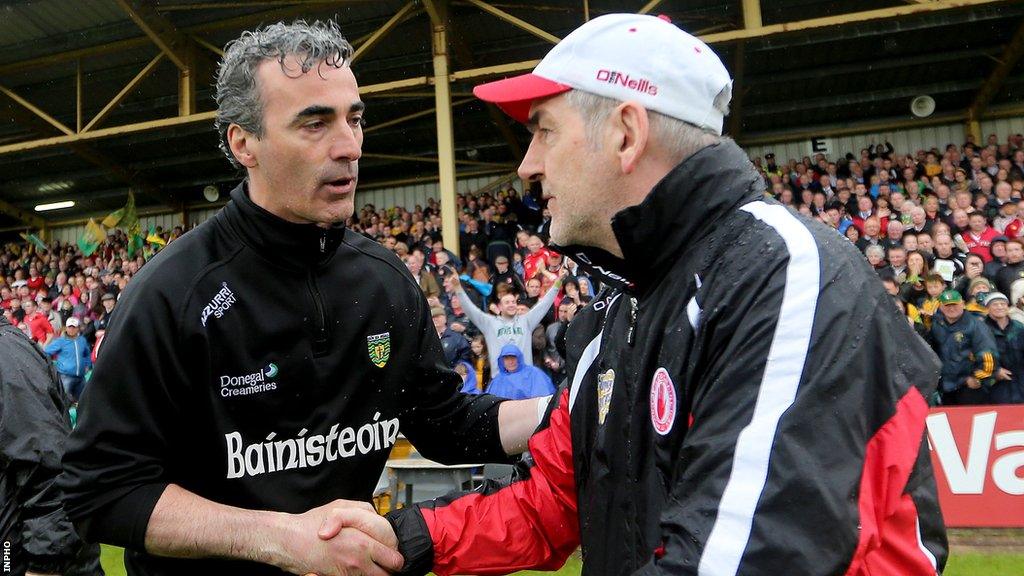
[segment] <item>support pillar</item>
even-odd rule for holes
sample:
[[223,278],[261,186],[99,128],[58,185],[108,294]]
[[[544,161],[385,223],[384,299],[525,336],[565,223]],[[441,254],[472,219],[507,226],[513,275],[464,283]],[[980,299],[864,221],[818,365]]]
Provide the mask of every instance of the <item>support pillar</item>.
[[442,222],[442,235],[446,248],[459,256],[459,240],[458,217],[456,210],[456,184],[455,157],[447,43],[447,0],[435,0],[435,5],[438,18],[432,21],[433,32],[432,37],[435,101],[438,150],[439,188]]

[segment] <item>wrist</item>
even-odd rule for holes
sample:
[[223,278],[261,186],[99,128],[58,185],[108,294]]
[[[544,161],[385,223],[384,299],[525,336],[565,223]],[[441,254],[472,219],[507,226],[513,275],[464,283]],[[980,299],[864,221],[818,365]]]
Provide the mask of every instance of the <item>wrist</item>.
[[295,541],[296,537],[292,532],[297,524],[291,514],[267,511],[254,512],[260,517],[254,520],[250,526],[259,526],[257,530],[250,532],[251,536],[242,544],[239,557],[284,569],[294,557],[289,551],[289,543]]

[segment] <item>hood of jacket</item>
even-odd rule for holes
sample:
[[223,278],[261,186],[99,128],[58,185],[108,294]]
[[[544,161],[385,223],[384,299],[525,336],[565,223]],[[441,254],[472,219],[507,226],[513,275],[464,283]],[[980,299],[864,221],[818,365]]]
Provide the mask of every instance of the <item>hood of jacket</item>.
[[[515,374],[523,372],[524,368],[524,360],[522,352],[519,347],[514,344],[509,343],[504,345],[500,351],[498,367],[501,374]],[[518,362],[517,369],[511,373],[506,369],[502,360],[505,356],[515,356]]]

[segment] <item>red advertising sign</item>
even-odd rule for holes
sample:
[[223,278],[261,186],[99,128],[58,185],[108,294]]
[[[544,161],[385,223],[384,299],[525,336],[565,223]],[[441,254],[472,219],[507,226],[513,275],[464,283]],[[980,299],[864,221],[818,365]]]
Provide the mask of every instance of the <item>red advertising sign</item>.
[[927,419],[928,437],[942,511],[947,527],[1024,527],[1024,406],[942,407],[932,409]]

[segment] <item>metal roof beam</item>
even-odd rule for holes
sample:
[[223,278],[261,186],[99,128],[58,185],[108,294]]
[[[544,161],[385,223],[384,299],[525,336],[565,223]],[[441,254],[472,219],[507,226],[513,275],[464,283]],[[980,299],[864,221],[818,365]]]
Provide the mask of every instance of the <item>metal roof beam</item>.
[[[0,65],[0,76],[31,69],[69,62],[81,58],[122,52],[152,44],[150,38],[144,35],[138,37],[110,42],[91,47],[63,51],[27,60]],[[270,10],[191,26],[181,29],[182,33],[194,35],[224,29],[242,27],[253,23],[280,20],[307,14],[311,8],[307,4],[281,9]]]
[[803,127],[797,130],[786,130],[775,132],[764,132],[747,135],[738,142],[743,147],[774,145],[787,142],[799,141],[822,136],[835,137],[882,132],[891,132],[897,130],[958,123],[964,118],[961,112],[956,112],[945,114],[940,114],[925,118],[890,118],[879,120],[871,120],[852,124]]
[[647,14],[658,7],[664,0],[649,0],[638,12],[638,14]]
[[481,0],[465,0],[470,4],[496,17],[529,33],[553,44],[556,44],[562,39],[498,8],[486,3]]
[[23,223],[35,228],[42,228],[47,225],[47,221],[31,212],[20,208],[1,199],[0,200],[0,213],[11,217]]
[[191,69],[187,52],[191,42],[187,37],[178,31],[176,27],[167,20],[153,8],[137,0],[114,0],[120,7],[150,39],[153,43],[157,45],[180,70],[186,71]]
[[[431,163],[436,164],[440,161],[439,157],[387,154],[379,153],[365,153],[360,157],[370,159],[378,159],[400,161],[405,161]],[[455,159],[453,163],[459,165],[476,166],[495,167],[512,168],[513,164],[509,162],[493,162]]]
[[181,32],[154,8],[140,0],[114,0],[120,7],[178,68],[178,112],[180,116],[188,116],[196,111],[196,64],[197,46],[187,35]]
[[444,0],[421,0],[425,10],[427,12],[432,25],[443,25],[445,19],[442,13],[442,8],[439,3]]
[[99,123],[106,119],[113,110],[146,78],[150,75],[157,65],[163,60],[165,53],[160,52],[116,94],[79,132],[87,132],[93,128]]
[[[733,81],[731,109],[729,115],[728,131],[732,138],[739,138],[742,131],[743,108],[746,94],[750,89],[748,85],[749,80],[746,76],[746,41],[739,41],[733,55]],[[760,29],[763,25],[760,0],[741,0],[744,29]]]
[[870,10],[778,24],[772,24],[752,29],[745,28],[703,36],[702,40],[708,43],[720,43],[763,38],[796,32],[817,30],[850,24],[891,19],[959,9],[975,6],[1005,4],[1013,0],[934,0],[927,3]]
[[[363,130],[364,134],[369,133],[406,122],[418,118],[435,114],[436,106],[428,109],[412,113],[377,124],[374,124]],[[473,97],[471,97],[451,102],[451,108],[453,108],[477,100]]]
[[181,203],[140,174],[123,166],[117,161],[87,143],[77,141],[69,146],[77,155],[102,168],[122,181],[175,210],[180,210]]
[[29,111],[36,117],[44,121],[52,127],[62,132],[66,135],[70,135],[74,133],[71,129],[24,98],[2,85],[0,85],[0,92],[13,102],[25,110]]
[[[787,130],[775,132],[764,132],[748,135],[738,142],[743,146],[775,145],[780,143],[807,140],[813,137],[825,136],[834,137],[882,132],[890,132],[903,129],[959,123],[965,119],[964,113],[959,111],[942,114],[938,114],[925,118],[909,118],[903,117],[878,119],[850,124],[803,127],[797,130]],[[1024,104],[1019,104],[990,109],[984,114],[983,119],[1012,118],[1024,115]]]
[[[103,169],[110,174],[130,185],[138,188],[170,206],[175,206],[174,200],[150,182],[146,180],[135,172],[128,169],[104,153],[94,148],[88,143],[79,139],[81,135],[72,133],[56,137],[71,139],[68,143],[69,147],[75,154],[89,162]],[[20,108],[11,108],[12,113],[16,122],[39,134],[47,134],[52,132],[54,128],[51,122]]]
[[214,111],[193,114],[189,116],[179,116],[94,130],[85,133],[45,138],[0,146],[0,155],[54,146],[67,145],[80,141],[95,140],[116,136],[200,122],[212,122],[216,116]]
[[789,100],[782,102],[764,104],[748,107],[745,112],[748,117],[797,112],[802,110],[827,108],[881,101],[886,101],[912,97],[921,94],[941,94],[967,91],[976,88],[980,82],[976,80],[966,80],[935,83],[927,85],[903,87],[865,92],[864,91],[848,94],[801,100]]
[[414,0],[404,5],[404,6],[360,44],[351,57],[349,62],[354,62],[373,47],[400,24],[416,13],[416,1]]
[[786,83],[803,80],[818,79],[828,76],[836,76],[848,74],[869,74],[877,71],[924,65],[982,57],[992,57],[1000,48],[985,47],[946,52],[928,53],[903,56],[875,61],[867,61],[830,65],[825,68],[801,69],[783,72],[748,75],[748,80],[752,83],[763,84]]
[[[485,104],[491,122],[508,146],[517,162],[521,161],[524,155],[523,150],[516,135],[508,124],[508,117],[494,104],[487,102]],[[458,60],[463,66],[476,66],[476,56],[462,35],[452,34],[451,38],[454,50]]]
[[998,60],[999,63],[982,85],[975,96],[967,114],[969,121],[975,121],[985,109],[1003,86],[1007,78],[1020,61],[1024,53],[1024,21],[1021,21],[1012,39],[1006,47]]
[[894,18],[830,28],[828,34],[810,33],[772,36],[751,42],[751,49],[761,52],[790,49],[798,47],[849,41],[854,41],[905,34],[916,31],[926,30],[934,34],[958,34],[960,28],[974,24],[998,22],[1005,19],[1024,15],[1024,4],[1011,5],[981,6],[967,11],[947,11],[906,18]]

